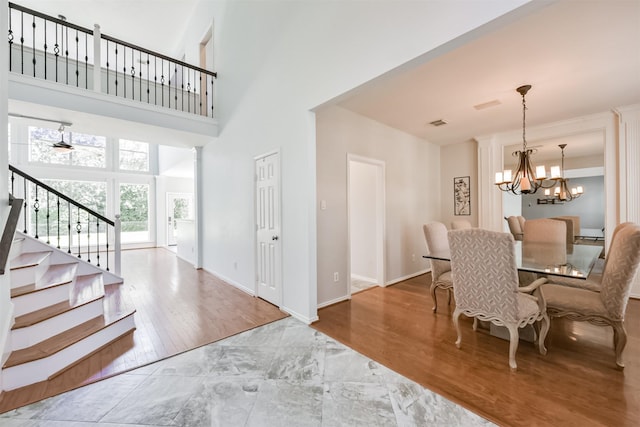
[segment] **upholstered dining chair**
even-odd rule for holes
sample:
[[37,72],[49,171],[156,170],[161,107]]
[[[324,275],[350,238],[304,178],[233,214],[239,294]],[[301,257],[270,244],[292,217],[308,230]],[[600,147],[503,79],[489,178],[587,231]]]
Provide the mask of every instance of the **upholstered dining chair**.
[[463,229],[467,229],[472,228],[472,224],[469,221],[465,220],[457,220],[451,222],[451,228],[452,230]]
[[509,228],[509,229],[515,240],[519,241],[523,240],[524,232],[524,225],[526,221],[524,217],[520,216],[510,216],[506,218]]
[[532,243],[559,244],[566,245],[566,223],[562,221],[546,218],[536,219],[527,220],[524,225],[524,234],[523,241],[526,243]]
[[[447,291],[448,301],[449,305],[451,301],[451,292],[452,286],[450,261],[445,261],[431,259],[431,280],[430,291],[434,304],[432,311],[436,313],[437,307],[436,289],[443,289]],[[433,222],[428,224],[423,225],[423,230],[427,248],[430,252],[449,251],[446,226],[442,223],[438,222]]]
[[622,353],[626,345],[627,337],[624,325],[624,318],[633,280],[640,264],[640,226],[634,224],[625,226],[618,230],[612,242],[605,265],[600,286],[600,292],[550,283],[543,285],[541,290],[546,300],[549,317],[565,317],[571,320],[580,321],[587,321],[598,326],[611,326],[613,330],[613,341],[617,367],[624,368]]
[[453,320],[457,333],[456,347],[461,348],[461,335],[459,321],[459,316],[463,314],[474,318],[474,331],[476,327],[476,319],[507,327],[510,336],[509,357],[509,366],[513,369],[517,368],[515,357],[519,340],[519,329],[541,320],[541,326],[538,338],[538,346],[541,354],[546,354],[544,342],[549,326],[549,319],[546,313],[545,302],[539,291],[539,287],[546,282],[545,278],[538,279],[528,286],[520,288],[518,278],[513,235],[504,233],[480,229],[450,231],[448,235],[451,254],[453,289],[456,305],[453,316]]

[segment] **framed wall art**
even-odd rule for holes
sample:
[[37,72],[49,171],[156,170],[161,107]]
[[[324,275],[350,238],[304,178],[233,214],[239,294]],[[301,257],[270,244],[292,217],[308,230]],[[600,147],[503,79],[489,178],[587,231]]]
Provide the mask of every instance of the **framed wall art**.
[[454,177],[454,215],[459,216],[466,216],[471,215],[470,208],[470,176],[465,176],[463,177]]

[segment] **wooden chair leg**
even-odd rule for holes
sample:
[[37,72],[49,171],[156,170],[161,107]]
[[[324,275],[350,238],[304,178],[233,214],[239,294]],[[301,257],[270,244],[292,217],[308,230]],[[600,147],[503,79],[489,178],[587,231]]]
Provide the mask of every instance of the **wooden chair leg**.
[[616,358],[616,363],[619,368],[624,368],[624,363],[622,359],[622,354],[627,342],[627,337],[626,330],[622,321],[617,322],[613,322],[612,326],[614,333],[614,343]]
[[506,325],[509,331],[510,336],[509,355],[509,364],[510,368],[514,370],[518,368],[516,362],[515,357],[519,342],[518,326],[513,324],[509,324],[511,325]]
[[460,311],[456,308],[454,311],[452,319],[457,333],[457,339],[455,343],[457,348],[461,348],[461,333],[459,323],[459,317],[461,313],[461,311]]
[[545,344],[545,339],[550,327],[550,321],[549,316],[545,313],[543,313],[543,316],[540,322],[541,326],[538,338],[538,345],[540,354],[546,355],[547,351]]
[[436,312],[437,308],[437,304],[436,291],[437,287],[435,283],[433,281],[430,287],[430,292],[434,305],[432,309],[433,312]]

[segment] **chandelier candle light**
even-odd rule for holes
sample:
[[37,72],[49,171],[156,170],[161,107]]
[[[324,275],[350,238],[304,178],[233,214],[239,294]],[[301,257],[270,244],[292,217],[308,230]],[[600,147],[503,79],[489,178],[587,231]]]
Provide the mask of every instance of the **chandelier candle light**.
[[553,198],[549,189],[545,189],[545,199],[538,199],[538,204],[565,202],[569,202],[581,196],[585,192],[582,186],[573,187],[569,191],[568,183],[568,179],[564,178],[564,149],[568,144],[559,144],[562,153],[561,168],[556,167],[552,167],[552,179],[556,181],[557,185],[554,190]]
[[[531,85],[522,85],[515,90],[522,95],[523,115],[523,130],[522,134],[523,144],[522,150],[516,151],[512,155],[519,157],[518,167],[514,176],[510,170],[504,170],[504,172],[497,172],[495,175],[495,184],[501,191],[510,192],[516,195],[523,194],[533,194],[540,188],[549,188],[555,184],[543,185],[543,183],[547,178],[545,167],[541,166],[536,167],[534,172],[534,167],[530,157],[536,150],[527,148],[526,135],[526,109],[527,111],[525,96],[531,88]],[[556,166],[551,168],[552,179],[554,179],[554,173],[560,176],[559,167]]]

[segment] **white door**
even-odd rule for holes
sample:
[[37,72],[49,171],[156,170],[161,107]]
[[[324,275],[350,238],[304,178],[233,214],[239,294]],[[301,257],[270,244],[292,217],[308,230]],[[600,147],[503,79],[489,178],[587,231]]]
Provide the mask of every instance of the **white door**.
[[167,229],[167,246],[173,246],[177,245],[177,221],[191,219],[193,218],[193,195],[189,193],[167,193],[167,212],[168,216]]
[[279,306],[281,301],[281,267],[280,204],[280,184],[279,153],[276,152],[257,158],[255,162],[256,184],[256,245],[257,249],[256,262],[257,296]]

